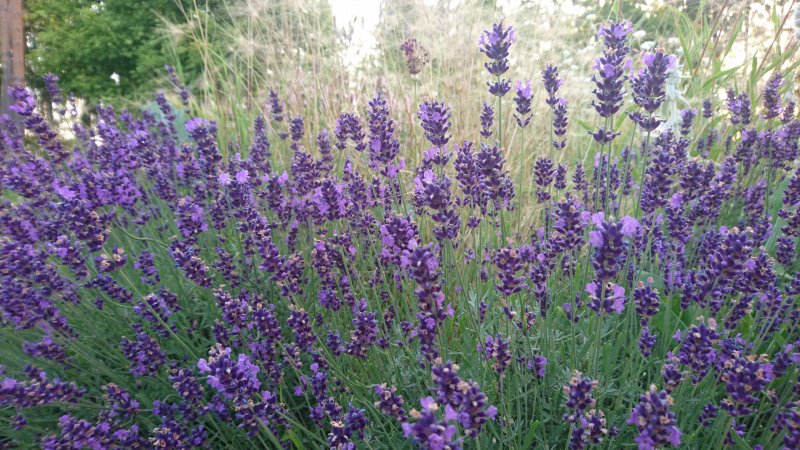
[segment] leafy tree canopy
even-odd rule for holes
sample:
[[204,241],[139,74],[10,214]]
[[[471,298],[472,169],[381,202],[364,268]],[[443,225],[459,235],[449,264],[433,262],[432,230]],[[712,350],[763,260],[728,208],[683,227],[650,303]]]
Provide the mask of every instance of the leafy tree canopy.
[[[169,52],[178,52],[185,73],[199,70],[199,58],[191,48],[184,48],[158,31],[163,19],[178,23],[186,21],[178,1],[172,0],[27,0],[26,5],[26,23],[29,45],[28,63],[32,82],[38,82],[43,74],[50,72],[60,76],[63,90],[93,102],[101,100],[114,103],[122,98],[135,98],[150,91],[158,75],[163,75],[163,64],[173,60]],[[115,73],[119,75],[119,85],[110,76]],[[208,6],[213,7],[218,1],[212,0]]]

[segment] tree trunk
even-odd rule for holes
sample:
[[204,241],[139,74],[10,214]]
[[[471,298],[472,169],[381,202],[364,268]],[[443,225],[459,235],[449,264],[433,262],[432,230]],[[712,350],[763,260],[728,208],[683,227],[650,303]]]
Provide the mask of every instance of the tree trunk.
[[25,70],[24,57],[25,43],[23,7],[22,0],[0,0],[0,49],[2,53],[3,76],[2,81],[2,92],[0,92],[0,112],[4,112],[12,102],[7,90],[12,86],[25,84]]
[[0,55],[2,66],[2,80],[0,96],[0,114],[5,113],[10,103],[10,98],[7,91],[11,83],[11,60],[12,60],[9,20],[9,0],[0,0]]

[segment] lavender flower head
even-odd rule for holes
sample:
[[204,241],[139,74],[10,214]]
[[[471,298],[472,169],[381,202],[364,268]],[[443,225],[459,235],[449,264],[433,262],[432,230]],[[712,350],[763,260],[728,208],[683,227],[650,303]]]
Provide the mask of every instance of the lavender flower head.
[[438,419],[437,414],[441,408],[431,396],[420,399],[421,411],[413,409],[408,413],[416,422],[403,422],[402,427],[404,436],[409,439],[423,449],[438,450],[456,450],[461,448],[461,440],[454,440],[457,430],[455,423],[458,414],[453,407],[448,404],[444,408],[443,419]]
[[48,94],[52,103],[62,103],[64,100],[58,83],[60,79],[57,75],[50,73],[43,75],[43,80]]
[[479,42],[479,48],[490,60],[490,62],[483,63],[489,74],[498,78],[493,82],[487,82],[491,94],[500,97],[504,96],[510,89],[510,84],[508,80],[499,78],[509,69],[508,60],[510,46],[516,41],[516,34],[514,30],[511,26],[505,27],[502,21],[493,25],[491,30],[485,30],[481,36]]
[[670,411],[673,401],[671,397],[663,390],[659,392],[653,384],[650,389],[640,397],[639,402],[632,411],[627,423],[635,426],[639,433],[635,440],[639,450],[654,450],[659,447],[669,444],[675,447],[679,446],[681,442],[681,434],[677,426],[675,414]]
[[593,92],[597,98],[591,102],[600,116],[605,118],[610,117],[618,111],[622,103],[623,84],[626,79],[625,72],[630,68],[631,60],[626,58],[630,49],[627,45],[627,37],[633,30],[632,23],[613,23],[607,26],[600,26],[598,36],[603,38],[605,47],[603,55],[596,59],[593,67],[598,73],[593,75],[592,79],[596,86]]
[[768,81],[763,91],[763,105],[762,118],[769,120],[777,117],[782,113],[780,91],[783,85],[783,77],[779,72],[775,72]]
[[548,65],[542,72],[542,78],[545,89],[548,94],[546,101],[546,103],[553,108],[558,100],[556,96],[558,89],[563,85],[563,80],[558,78],[558,70],[556,66],[552,65]]
[[224,398],[238,404],[246,404],[255,394],[262,385],[257,376],[260,368],[251,362],[247,355],[240,353],[235,361],[231,356],[231,349],[218,345],[210,350],[208,360],[201,358],[196,365],[200,372],[208,375],[207,381],[210,386],[220,392]]
[[603,282],[610,280],[622,269],[625,257],[625,247],[624,238],[632,236],[639,228],[637,220],[629,216],[625,217],[618,222],[607,222],[603,212],[593,214],[591,219],[596,228],[589,233],[589,242],[595,249],[592,258],[592,264],[595,269],[597,278]]
[[420,73],[422,69],[429,60],[429,55],[426,49],[420,45],[416,38],[409,38],[399,47],[404,53],[409,73],[412,75],[416,75]]
[[492,128],[494,116],[494,111],[492,107],[487,103],[483,101],[480,118],[481,124],[481,129],[480,133],[482,137],[487,138],[491,137],[493,132],[491,128]]
[[645,67],[638,72],[631,80],[633,101],[647,112],[652,113],[656,111],[664,101],[666,96],[665,88],[668,71],[676,67],[678,58],[674,55],[667,55],[661,50],[657,50],[653,53],[645,53],[642,57],[642,61]]
[[566,140],[564,137],[566,133],[568,124],[567,109],[567,100],[563,98],[558,98],[556,102],[553,106],[553,132],[554,138],[552,142],[553,147],[558,150],[566,148]]
[[422,127],[425,132],[425,137],[434,145],[440,147],[445,146],[451,137],[448,133],[450,126],[450,108],[442,102],[432,101],[427,101],[421,104],[417,115],[422,123]]
[[516,105],[516,112],[514,116],[519,127],[524,128],[529,124],[532,117],[531,110],[532,93],[530,80],[517,81],[515,88],[516,90],[516,96],[513,98]]

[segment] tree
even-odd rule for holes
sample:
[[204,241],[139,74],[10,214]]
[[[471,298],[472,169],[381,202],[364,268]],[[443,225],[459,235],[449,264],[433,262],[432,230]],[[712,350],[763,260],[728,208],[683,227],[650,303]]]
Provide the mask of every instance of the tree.
[[0,48],[2,55],[3,74],[2,81],[2,93],[0,93],[0,111],[5,111],[11,102],[7,90],[12,86],[25,83],[25,54],[23,9],[22,0],[0,0]]
[[[170,61],[169,54],[171,43],[168,36],[159,32],[163,19],[179,23],[185,21],[179,4],[174,0],[27,0],[27,12],[26,19],[29,37],[29,63],[33,76],[32,81],[38,82],[45,73],[55,73],[60,77],[63,90],[85,99],[91,104],[101,100],[115,104],[123,98],[132,99],[151,94],[155,83],[164,76],[163,65]],[[182,58],[193,59],[192,52],[183,49],[177,52]],[[187,61],[187,66],[200,68],[199,62]],[[209,0],[208,4],[218,4],[219,0]],[[119,84],[111,77],[117,73]]]

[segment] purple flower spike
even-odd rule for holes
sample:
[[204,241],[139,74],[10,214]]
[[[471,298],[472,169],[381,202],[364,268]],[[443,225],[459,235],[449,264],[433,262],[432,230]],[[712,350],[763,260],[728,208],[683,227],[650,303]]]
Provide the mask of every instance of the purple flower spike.
[[516,112],[514,116],[519,127],[524,128],[529,124],[532,117],[531,109],[532,93],[530,80],[517,81],[515,88],[516,90],[516,96],[513,98],[516,105]]
[[780,91],[783,85],[783,77],[778,71],[771,76],[766,85],[763,92],[763,107],[762,118],[769,120],[777,117],[782,113]]
[[592,391],[598,386],[598,381],[585,376],[576,370],[573,373],[568,385],[563,386],[563,391],[567,398],[565,404],[570,411],[564,415],[563,419],[568,422],[573,423],[577,423],[584,412],[593,408],[596,402],[592,395]]
[[422,128],[424,129],[426,138],[434,145],[440,147],[445,146],[451,137],[448,133],[450,126],[450,108],[445,103],[434,101],[427,101],[421,104],[417,114],[422,123]]
[[[457,450],[461,448],[461,439],[453,440],[457,432],[457,427],[454,423],[457,417],[456,411],[448,404],[442,409],[431,396],[420,399],[422,410],[411,409],[409,416],[416,421],[402,423],[402,429],[405,437],[412,440],[419,448],[433,450]],[[443,419],[438,418],[439,413],[443,415]]]
[[514,30],[511,26],[505,27],[502,21],[493,25],[491,30],[485,30],[481,36],[479,42],[480,51],[486,55],[491,61],[490,63],[483,63],[489,73],[494,76],[501,76],[509,69],[508,64],[509,48],[516,40],[516,34]]
[[502,375],[510,363],[512,358],[509,342],[503,339],[502,335],[499,333],[495,336],[487,336],[483,347],[478,343],[478,350],[483,352],[483,357],[487,360],[494,361],[493,366],[497,373]]
[[494,24],[491,30],[485,30],[481,36],[479,42],[480,51],[486,55],[491,61],[484,64],[489,74],[498,78],[495,82],[486,82],[489,87],[490,94],[499,97],[504,96],[511,88],[509,80],[500,78],[509,68],[508,63],[509,49],[512,43],[516,41],[516,35],[514,29],[510,26],[504,27],[502,20],[500,23]]
[[494,111],[492,107],[487,103],[483,101],[480,118],[482,128],[480,133],[482,137],[487,138],[491,137],[492,133],[493,133],[492,128],[494,116]]
[[645,131],[649,132],[654,130],[664,121],[652,115],[663,103],[666,97],[665,87],[668,71],[673,69],[677,64],[675,55],[666,55],[662,50],[658,50],[654,53],[645,53],[642,58],[645,67],[632,77],[631,81],[634,103],[643,108],[646,114],[639,111],[629,113],[629,117]]
[[681,442],[681,434],[677,426],[675,414],[670,411],[673,402],[671,397],[664,391],[658,391],[653,384],[648,391],[640,397],[639,402],[632,411],[627,423],[635,426],[639,433],[635,440],[639,450],[654,450],[659,447],[667,445],[678,447]]
[[548,94],[546,102],[549,106],[554,107],[559,100],[556,96],[558,89],[563,85],[563,80],[558,78],[558,70],[556,66],[552,65],[548,65],[542,72],[542,78],[545,89]]
[[525,277],[523,272],[524,265],[517,248],[510,244],[496,251],[494,258],[494,262],[498,269],[497,273],[499,280],[496,288],[507,298],[528,286],[524,283]]
[[405,56],[408,70],[411,75],[416,75],[420,73],[429,60],[429,55],[426,49],[420,45],[416,38],[408,38],[400,47]]
[[202,358],[198,361],[197,366],[201,373],[208,375],[206,382],[226,399],[240,405],[246,405],[259,390],[261,383],[258,378],[259,368],[251,362],[247,355],[240,353],[236,359],[231,358],[231,348],[224,348],[219,344],[210,350],[208,360]]
[[622,103],[624,81],[628,78],[625,74],[632,62],[626,57],[630,50],[627,44],[627,37],[633,30],[631,23],[613,23],[608,26],[601,26],[597,34],[604,40],[605,49],[603,55],[595,61],[594,68],[598,73],[591,78],[597,87],[592,91],[598,99],[592,101],[593,106],[600,116],[605,118],[613,116],[619,109]]

